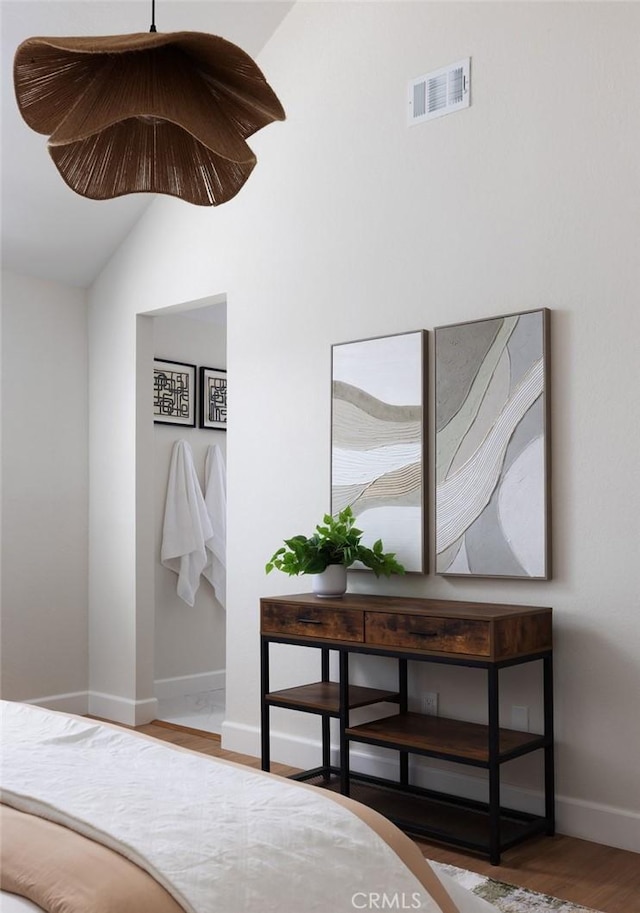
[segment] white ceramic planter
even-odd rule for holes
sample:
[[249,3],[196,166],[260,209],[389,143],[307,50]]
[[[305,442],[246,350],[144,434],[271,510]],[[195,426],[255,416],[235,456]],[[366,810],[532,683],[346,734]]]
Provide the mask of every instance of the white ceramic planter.
[[312,590],[315,595],[322,598],[337,597],[341,596],[346,592],[347,584],[347,568],[343,565],[330,565],[320,574],[312,575]]

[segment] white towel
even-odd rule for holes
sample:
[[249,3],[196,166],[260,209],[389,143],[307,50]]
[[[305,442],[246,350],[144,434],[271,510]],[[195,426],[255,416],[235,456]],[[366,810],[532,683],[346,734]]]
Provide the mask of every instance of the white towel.
[[206,543],[212,538],[213,532],[194,465],[192,450],[187,441],[179,440],[174,445],[171,460],[165,510],[161,559],[163,565],[178,574],[177,595],[189,605],[193,607],[202,571],[207,561]]
[[226,468],[222,452],[218,445],[208,446],[205,463],[205,502],[213,532],[212,538],[206,543],[207,553],[207,563],[203,573],[213,587],[217,598],[222,606],[226,608],[226,525],[227,509],[226,486]]

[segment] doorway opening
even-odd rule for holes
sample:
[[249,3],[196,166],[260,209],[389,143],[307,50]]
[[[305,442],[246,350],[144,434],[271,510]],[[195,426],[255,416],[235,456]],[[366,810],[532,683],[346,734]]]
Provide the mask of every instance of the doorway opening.
[[207,488],[205,465],[213,449],[226,470],[226,430],[199,426],[200,367],[226,372],[226,296],[217,296],[146,314],[151,320],[152,358],[194,366],[195,395],[194,425],[153,422],[153,582],[154,630],[154,693],[157,703],[157,719],[168,724],[220,735],[225,716],[226,696],[226,618],[224,587],[215,587],[203,574],[198,580],[192,606],[177,594],[178,574],[161,563],[165,511],[172,453],[179,441],[186,441],[193,458],[193,465],[203,496]]

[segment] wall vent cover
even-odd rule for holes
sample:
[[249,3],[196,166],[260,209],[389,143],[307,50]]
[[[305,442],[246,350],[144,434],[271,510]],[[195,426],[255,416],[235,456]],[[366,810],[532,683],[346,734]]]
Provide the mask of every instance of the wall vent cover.
[[414,125],[470,106],[470,57],[463,60],[414,79],[409,84],[408,91],[409,113],[409,124]]

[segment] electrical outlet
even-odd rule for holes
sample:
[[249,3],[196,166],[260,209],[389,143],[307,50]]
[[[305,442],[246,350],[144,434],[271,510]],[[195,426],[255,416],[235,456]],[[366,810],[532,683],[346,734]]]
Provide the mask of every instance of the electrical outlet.
[[529,730],[529,707],[525,706],[512,705],[511,712],[511,724],[513,729],[517,731],[528,732]]
[[422,709],[424,714],[436,716],[438,715],[438,692],[423,692]]

